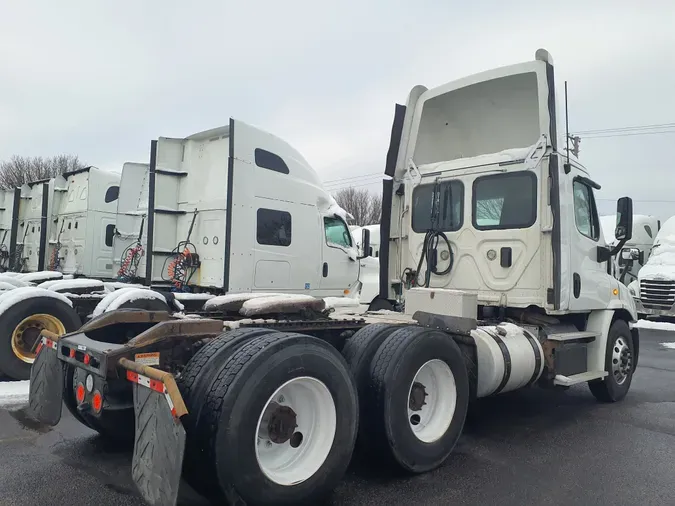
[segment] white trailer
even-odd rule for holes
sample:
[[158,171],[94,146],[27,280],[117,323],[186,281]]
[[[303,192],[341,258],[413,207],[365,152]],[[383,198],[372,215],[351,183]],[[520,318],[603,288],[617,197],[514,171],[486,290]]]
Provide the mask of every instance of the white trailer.
[[[143,497],[153,505],[174,505],[182,473],[199,493],[233,503],[265,505],[318,504],[341,480],[357,442],[377,465],[389,461],[414,474],[436,469],[449,457],[463,429],[470,400],[537,384],[553,389],[587,382],[594,396],[607,403],[626,397],[638,359],[640,335],[628,325],[636,319],[636,308],[627,288],[608,274],[608,262],[632,233],[632,202],[627,196],[618,201],[617,245],[612,251],[604,245],[594,198],[598,185],[583,166],[559,154],[553,64],[548,52],[538,50],[535,61],[496,69],[432,89],[414,87],[405,106],[397,106],[385,174],[380,250],[382,303],[405,304],[405,313],[384,312],[326,318],[323,301],[300,295],[229,294],[211,299],[202,314],[191,316],[152,312],[107,312],[64,338],[44,331],[31,379],[30,413],[43,424],[58,424],[63,402],[82,422],[107,436],[135,439],[132,475]],[[254,232],[259,209],[275,209],[318,229],[326,215],[309,180],[298,203],[280,201],[269,188],[285,184],[283,177],[303,172],[303,159],[278,139],[233,120],[229,127],[160,147],[156,160],[169,180],[149,184],[174,185],[176,200],[162,200],[163,221],[175,224],[176,236],[148,242],[172,251],[179,240],[195,244],[223,233],[228,249],[202,249],[201,277],[228,288],[255,285],[258,262],[287,262],[273,249],[251,247],[259,237],[281,248],[295,237],[286,215],[276,217],[261,236]],[[205,218],[211,208],[230,209],[229,218],[207,226],[204,222],[186,239],[196,205],[181,179],[201,160],[215,157],[228,160],[202,190],[213,203],[200,209]],[[262,265],[261,283],[269,283],[294,267]],[[235,273],[226,259],[248,255],[245,268]],[[255,198],[237,198],[239,184],[256,192]],[[250,217],[237,223],[230,211],[241,207]],[[224,206],[222,187],[235,199]]]

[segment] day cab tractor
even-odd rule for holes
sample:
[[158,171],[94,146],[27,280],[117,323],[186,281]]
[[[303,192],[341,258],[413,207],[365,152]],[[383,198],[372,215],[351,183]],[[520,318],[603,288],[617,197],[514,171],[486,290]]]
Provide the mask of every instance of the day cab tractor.
[[[413,474],[435,469],[448,458],[462,432],[469,401],[533,385],[562,389],[585,382],[598,400],[611,403],[625,398],[638,360],[639,336],[628,324],[636,319],[635,305],[626,288],[607,272],[613,252],[604,246],[594,195],[599,186],[582,165],[559,152],[553,67],[549,53],[539,50],[534,61],[492,70],[432,89],[414,87],[405,106],[397,106],[385,172],[380,245],[380,302],[403,312],[326,313],[323,300],[291,295],[226,294],[210,300],[201,313],[190,315],[153,311],[111,311],[93,319],[76,332],[61,336],[42,331],[41,347],[31,372],[30,411],[40,422],[58,424],[63,404],[82,422],[108,437],[134,439],[132,475],[144,500],[153,505],[175,505],[181,474],[195,489],[210,498],[235,504],[275,505],[316,504],[340,482],[357,443],[374,462],[394,464]],[[230,122],[229,175],[254,166],[256,147],[274,153],[265,133]],[[617,204],[616,248],[631,237],[632,200],[623,197]],[[369,237],[365,233],[361,247],[369,252]]]

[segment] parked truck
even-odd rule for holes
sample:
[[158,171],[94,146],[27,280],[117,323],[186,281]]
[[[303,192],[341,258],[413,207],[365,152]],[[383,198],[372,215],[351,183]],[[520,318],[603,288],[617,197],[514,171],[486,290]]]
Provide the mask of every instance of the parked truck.
[[652,316],[672,319],[675,318],[675,216],[666,220],[656,236],[649,258],[638,274],[638,279],[629,284],[629,289],[635,298],[638,314],[642,317]]
[[[183,271],[201,270],[198,278],[221,287],[226,294],[210,299],[200,312],[191,315],[152,311],[111,311],[94,318],[77,331],[61,336],[43,330],[31,376],[30,413],[44,424],[57,425],[64,404],[78,420],[109,437],[134,439],[132,475],[144,500],[153,505],[175,505],[181,476],[206,497],[236,504],[267,505],[316,504],[341,480],[357,442],[373,460],[391,462],[414,474],[436,469],[448,458],[462,432],[469,401],[537,384],[557,389],[587,382],[593,395],[603,402],[621,401],[628,392],[639,355],[639,334],[628,325],[636,319],[635,305],[626,288],[608,273],[608,262],[632,233],[632,201],[625,196],[617,202],[616,247],[605,247],[593,192],[600,188],[583,166],[561,154],[558,144],[554,68],[549,53],[539,50],[534,61],[498,68],[431,89],[414,87],[405,105],[397,105],[385,171],[380,246],[380,300],[405,311],[328,315],[321,300],[300,294],[268,295],[234,293],[242,286],[263,286],[270,291],[304,267],[291,265],[285,253],[300,225],[325,231],[327,240],[297,244],[296,255],[320,250],[332,270],[353,268],[348,227],[318,191],[302,157],[283,141],[238,121],[187,143],[170,142],[150,159],[150,186],[167,184],[177,190],[166,195],[163,221],[175,223],[176,234],[152,240],[153,224],[148,231],[148,244],[200,257]],[[209,186],[194,184],[210,204],[179,197],[183,155],[218,162]],[[296,203],[278,199],[279,190],[299,177],[303,188]],[[232,272],[238,256],[255,268]],[[209,223],[213,208],[226,210],[225,219]],[[226,249],[191,248],[223,241]],[[162,169],[175,171],[158,183],[160,160]],[[256,189],[256,198],[242,198],[248,189]],[[363,248],[369,252],[369,236],[363,235]],[[195,214],[204,218],[195,233]],[[149,266],[155,280],[163,271]],[[157,267],[160,252],[151,259]]]
[[[148,310],[198,311],[214,295],[235,291],[262,294],[269,292],[340,299],[356,307],[361,289],[360,273],[363,268],[345,222],[346,214],[323,188],[314,170],[294,152],[287,156],[296,158],[294,172],[275,186],[254,183],[256,175],[241,170],[231,191],[236,193],[236,199],[226,193],[226,184],[206,192],[202,183],[227,168],[219,156],[227,139],[213,137],[214,132],[227,132],[228,127],[201,132],[183,139],[160,138],[153,146],[153,165],[126,163],[121,175],[89,168],[67,174],[43,184],[45,191],[39,195],[51,219],[43,218],[29,237],[35,242],[49,244],[44,248],[50,269],[9,279],[23,289],[19,292],[0,294],[0,371],[15,379],[28,379],[40,330],[62,333],[76,330],[102,307],[108,310],[133,307]],[[232,229],[243,236],[235,249],[230,247],[220,227],[228,218],[227,201],[243,202],[231,212],[237,215]],[[258,170],[277,174],[278,167],[268,168],[264,153],[257,155]],[[45,261],[41,254],[31,270],[40,269]],[[73,280],[62,280],[61,273],[79,276]],[[278,151],[291,149],[279,139]],[[255,241],[244,241],[256,229]],[[36,255],[28,248],[29,259]],[[52,188],[63,189],[58,195]]]
[[[633,230],[631,240],[626,242],[620,252],[613,258],[612,267],[615,276],[624,284],[628,285],[637,279],[639,271],[647,262],[651,253],[655,238],[661,226],[661,221],[656,217],[648,215],[637,215],[633,216]],[[611,248],[618,242],[613,236],[613,231],[616,221],[616,217],[612,215],[600,217],[605,239]]]

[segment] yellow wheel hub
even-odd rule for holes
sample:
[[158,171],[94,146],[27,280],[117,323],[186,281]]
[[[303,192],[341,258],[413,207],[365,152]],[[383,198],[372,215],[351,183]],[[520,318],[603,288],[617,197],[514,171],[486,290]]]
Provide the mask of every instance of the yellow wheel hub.
[[21,321],[16,327],[12,334],[11,344],[12,350],[17,357],[24,362],[31,364],[34,362],[40,333],[43,330],[47,330],[58,335],[62,335],[66,333],[65,327],[61,321],[53,315],[45,314],[36,314],[28,317]]

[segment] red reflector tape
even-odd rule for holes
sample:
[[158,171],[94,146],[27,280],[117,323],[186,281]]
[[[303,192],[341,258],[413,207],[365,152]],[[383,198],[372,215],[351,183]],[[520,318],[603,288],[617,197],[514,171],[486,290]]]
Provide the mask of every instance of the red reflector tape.
[[43,343],[41,342],[40,342],[37,348],[36,353],[36,357],[39,354],[43,347]]
[[57,345],[56,341],[51,340],[45,337],[42,337],[41,344],[54,350],[57,350]]
[[166,399],[172,414],[175,418],[177,415],[175,407],[168,393],[164,384],[160,381],[154,380],[142,375],[129,370],[127,370],[127,379],[132,382],[144,386],[164,395],[165,399]]

